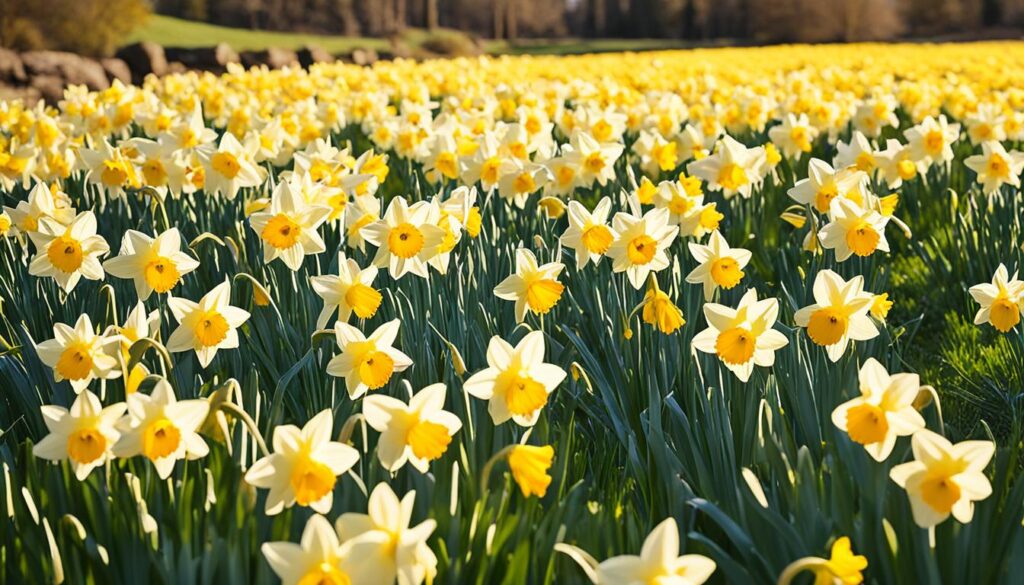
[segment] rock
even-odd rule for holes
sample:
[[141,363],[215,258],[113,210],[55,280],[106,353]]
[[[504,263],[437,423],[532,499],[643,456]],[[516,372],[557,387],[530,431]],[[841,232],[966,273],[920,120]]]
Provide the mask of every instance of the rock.
[[310,45],[300,49],[297,53],[297,57],[301,66],[307,68],[316,63],[331,63],[335,61],[335,57],[323,48],[315,45]]
[[7,101],[21,100],[26,106],[31,107],[35,105],[42,98],[42,94],[38,89],[31,87],[14,87],[0,84],[0,100]]
[[84,85],[91,90],[102,90],[109,87],[108,76],[99,62],[70,53],[55,51],[30,51],[21,54],[21,58],[27,73],[31,76],[50,76],[57,77],[63,80],[64,85]]
[[116,57],[124,61],[130,70],[134,80],[141,81],[146,75],[151,74],[161,76],[167,74],[168,63],[164,49],[161,45],[153,42],[144,41],[123,47],[117,52]]
[[378,61],[379,57],[375,49],[369,48],[357,48],[352,51],[351,56],[352,62],[358,65],[365,66],[371,65]]
[[36,75],[31,77],[30,84],[30,88],[38,92],[41,98],[49,105],[56,105],[62,99],[65,86],[64,79],[57,75]]
[[189,69],[181,62],[177,61],[173,61],[168,64],[166,72],[168,74],[181,74],[186,73]]
[[0,83],[21,85],[28,81],[23,63],[19,55],[15,52],[8,49],[0,48]]
[[272,69],[279,69],[289,66],[297,66],[299,62],[297,54],[293,51],[286,49],[272,47],[266,50],[254,51],[244,51],[240,53],[241,63],[247,68],[264,65]]
[[125,84],[132,84],[132,72],[127,64],[124,60],[117,58],[105,58],[100,60],[101,65],[107,75],[110,82],[112,82],[116,79]]
[[166,48],[165,52],[168,59],[179,61],[188,69],[223,73],[229,63],[241,63],[239,55],[227,43],[221,43],[213,47],[185,48]]

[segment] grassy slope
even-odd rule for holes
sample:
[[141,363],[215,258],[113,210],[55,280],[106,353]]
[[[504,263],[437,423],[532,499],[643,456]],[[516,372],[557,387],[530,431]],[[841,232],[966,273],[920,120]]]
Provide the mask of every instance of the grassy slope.
[[[354,37],[263,31],[231,28],[184,20],[161,15],[152,15],[146,23],[125,40],[125,45],[146,39],[167,46],[190,47],[210,46],[219,42],[226,42],[237,50],[254,50],[272,47],[297,49],[307,45],[318,45],[333,53],[339,53],[358,48],[386,49],[390,42],[384,38]],[[512,45],[505,41],[487,41],[484,46],[489,53],[502,54],[575,54],[597,52],[627,51],[682,48],[688,46],[679,40],[665,39],[564,39],[522,41]],[[409,29],[402,34],[402,41],[411,46],[418,46],[433,35],[422,29]]]

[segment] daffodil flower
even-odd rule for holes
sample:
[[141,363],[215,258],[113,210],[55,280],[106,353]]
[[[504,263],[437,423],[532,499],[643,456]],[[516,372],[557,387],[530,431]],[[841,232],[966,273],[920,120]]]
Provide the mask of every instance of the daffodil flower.
[[395,319],[380,326],[368,337],[355,327],[340,321],[335,324],[336,341],[342,353],[333,357],[328,364],[326,370],[329,375],[345,378],[346,386],[350,398],[354,400],[373,390],[379,389],[386,385],[394,373],[402,371],[412,365],[412,360],[405,354],[393,347],[400,328],[400,321]]
[[536,256],[529,250],[520,247],[516,252],[516,272],[504,279],[494,290],[494,295],[501,299],[515,302],[515,312],[517,323],[522,323],[528,310],[539,315],[545,315],[559,302],[565,286],[557,280],[565,265],[558,262],[550,262],[539,266]]
[[866,341],[879,335],[878,329],[868,316],[874,301],[874,295],[863,290],[864,278],[859,275],[847,281],[833,271],[825,269],[817,273],[812,290],[815,303],[800,309],[794,315],[795,325],[805,328],[809,337],[815,344],[825,347],[831,361],[837,362],[846,351],[851,341]]
[[177,228],[171,228],[153,238],[135,230],[128,230],[124,235],[119,256],[106,260],[103,265],[104,269],[117,278],[132,279],[139,299],[144,301],[155,291],[160,294],[170,292],[181,280],[183,276],[199,267],[199,262],[180,250],[181,238]]
[[370,541],[366,542],[355,540],[341,546],[337,532],[323,515],[315,514],[307,521],[299,543],[283,542],[267,542],[262,545],[261,550],[268,563],[284,585],[349,585],[375,582],[376,570],[368,560],[367,552],[372,552],[377,543]]
[[195,351],[200,364],[204,369],[211,362],[219,349],[233,349],[239,347],[238,328],[251,316],[246,310],[230,305],[231,284],[226,280],[201,298],[198,302],[176,297],[169,297],[168,304],[179,325],[171,334],[167,341],[167,350],[173,352]]
[[636,290],[643,287],[650,273],[660,271],[669,266],[670,262],[666,251],[679,233],[679,226],[668,226],[669,213],[668,209],[652,209],[640,217],[628,213],[620,212],[615,215],[613,225],[617,237],[608,249],[607,254],[612,261],[612,268],[615,273],[625,272],[629,281]]
[[702,284],[705,301],[710,301],[718,287],[727,290],[731,289],[740,283],[744,276],[743,268],[748,264],[752,256],[751,251],[741,248],[731,248],[720,232],[716,230],[711,235],[707,245],[690,242],[688,246],[692,256],[700,264],[686,276],[686,282],[693,284]]
[[120,377],[122,373],[116,357],[121,339],[118,335],[105,336],[96,334],[89,316],[83,313],[76,322],[74,327],[61,323],[54,324],[53,329],[55,338],[41,343],[36,348],[40,360],[54,370],[54,378],[57,382],[68,380],[76,393],[81,393],[95,379],[112,379]]
[[727,134],[719,142],[713,155],[688,163],[686,173],[707,181],[709,190],[713,192],[722,191],[727,200],[738,193],[745,198],[750,198],[754,186],[762,179],[756,171],[760,160],[764,157],[764,148],[758,147],[749,149]]
[[281,425],[275,428],[272,441],[273,453],[256,461],[245,475],[245,481],[256,487],[269,490],[264,511],[269,515],[275,515],[296,504],[309,507],[320,513],[329,513],[333,503],[333,494],[337,478],[352,468],[359,459],[359,452],[351,446],[331,440],[334,419],[331,409],[326,409],[310,419],[301,429],[293,425]]
[[704,305],[704,312],[709,327],[697,334],[692,341],[692,346],[699,351],[716,354],[720,361],[743,382],[748,381],[755,365],[770,367],[775,363],[775,351],[787,345],[789,341],[784,334],[772,328],[778,316],[778,300],[773,298],[758,301],[756,289],[749,289],[743,296],[735,309],[720,304],[708,303]]
[[535,331],[528,334],[514,347],[496,335],[490,339],[487,351],[488,368],[474,374],[463,385],[465,392],[477,398],[490,401],[488,410],[495,425],[499,425],[511,419],[520,426],[529,427],[535,424],[552,391],[565,379],[566,372],[557,365],[544,363],[545,344],[543,331]]
[[96,395],[86,390],[78,394],[70,410],[54,405],[46,405],[41,408],[43,420],[49,432],[32,450],[34,456],[53,461],[69,461],[78,480],[84,480],[94,469],[113,457],[112,449],[120,437],[115,425],[126,410],[125,402],[116,403],[104,408]]
[[842,404],[833,411],[832,420],[836,427],[846,432],[851,440],[864,446],[865,450],[877,461],[884,461],[891,453],[898,437],[912,435],[925,427],[925,420],[913,405],[921,388],[918,375],[905,373],[890,375],[876,359],[870,357],[861,367],[858,378],[861,395]]
[[89,280],[101,280],[105,277],[99,258],[109,252],[109,246],[102,236],[96,234],[97,223],[96,218],[92,211],[83,211],[69,225],[65,226],[48,217],[39,220],[38,231],[28,233],[38,252],[29,265],[29,274],[40,277],[52,277],[66,293],[70,293],[83,277]]
[[884,232],[889,218],[876,211],[865,208],[846,198],[834,198],[831,204],[830,211],[831,221],[821,229],[818,235],[823,248],[835,250],[836,261],[843,262],[853,255],[860,257],[870,256],[877,251],[889,252],[889,245]]
[[989,194],[997,192],[1004,183],[1018,189],[1021,185],[1020,176],[1024,168],[1024,153],[1015,150],[1008,153],[1001,143],[996,141],[987,141],[982,144],[983,154],[967,157],[964,161],[964,165],[976,173],[976,181],[982,184],[984,193]]
[[166,379],[161,379],[155,386],[151,395],[133,393],[127,397],[128,416],[118,424],[122,436],[114,446],[115,457],[124,458],[141,455],[152,461],[161,480],[169,477],[177,461],[184,459],[193,460],[205,457],[210,449],[197,431],[209,412],[209,401],[202,399],[178,401],[170,384]]
[[922,528],[930,528],[945,521],[951,513],[961,523],[969,523],[973,517],[974,502],[986,499],[992,492],[992,487],[984,471],[995,452],[995,444],[990,441],[964,441],[954,445],[940,435],[923,428],[914,434],[911,441],[915,460],[893,467],[890,472],[891,479],[907,492],[915,522]]
[[1001,263],[998,267],[991,282],[972,286],[968,291],[980,306],[973,323],[980,325],[988,322],[997,330],[1003,333],[1007,333],[1021,322],[1021,314],[1024,310],[1024,281],[1019,280],[1016,271],[1011,278],[1005,265]]
[[342,546],[352,542],[375,544],[360,547],[360,557],[374,569],[372,574],[359,581],[360,585],[392,585],[397,580],[400,584],[418,585],[425,580],[432,581],[437,571],[437,558],[426,542],[436,528],[436,521],[429,519],[410,527],[415,501],[415,491],[410,491],[400,500],[391,488],[385,483],[379,483],[369,495],[368,514],[354,513],[341,514],[335,524]]
[[394,197],[388,207],[383,218],[362,228],[360,234],[369,242],[378,247],[373,263],[380,268],[387,268],[393,278],[398,279],[408,273],[424,278],[428,277],[427,268],[427,261],[435,255],[444,238],[444,231],[437,225],[441,211],[434,202],[421,201],[409,206],[404,197]]
[[353,312],[359,319],[368,319],[375,314],[382,301],[382,294],[371,286],[379,270],[372,265],[362,270],[355,260],[346,258],[345,253],[340,251],[338,258],[338,275],[313,276],[310,280],[314,292],[323,299],[324,305],[316,324],[317,329],[323,329],[337,310],[339,321],[347,322]]
[[588,262],[599,263],[604,254],[608,251],[616,236],[615,232],[607,225],[611,204],[611,200],[607,197],[603,197],[594,208],[593,212],[588,212],[580,202],[573,200],[568,203],[568,216],[569,226],[560,238],[561,243],[575,251],[578,270],[584,268]]
[[322,205],[312,205],[306,202],[289,181],[282,181],[276,186],[268,209],[251,215],[249,219],[251,227],[259,236],[263,243],[264,262],[269,263],[278,258],[292,271],[297,271],[302,265],[305,255],[315,255],[325,251],[326,245],[317,230],[327,219],[330,214],[330,208]]
[[408,462],[423,474],[429,470],[430,462],[439,458],[446,452],[454,434],[462,428],[461,420],[454,414],[444,410],[446,385],[439,383],[428,386],[412,396],[408,404],[389,396],[378,394],[367,396],[363,402],[363,414],[368,425],[381,433],[377,449],[378,458],[385,469],[394,473]]

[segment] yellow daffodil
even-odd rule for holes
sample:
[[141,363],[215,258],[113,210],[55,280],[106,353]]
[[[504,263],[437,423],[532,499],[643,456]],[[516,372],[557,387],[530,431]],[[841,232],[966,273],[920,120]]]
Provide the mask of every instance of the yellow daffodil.
[[1002,333],[1007,333],[1021,322],[1021,314],[1024,310],[1024,281],[1019,280],[1016,271],[1011,278],[1005,265],[1000,264],[995,273],[991,282],[975,285],[970,288],[969,292],[980,307],[974,318],[974,323],[979,325],[988,323]]
[[440,383],[428,386],[411,397],[408,404],[389,396],[378,394],[367,396],[363,402],[363,413],[368,425],[381,433],[377,449],[378,458],[385,469],[394,473],[408,462],[423,474],[429,470],[430,462],[441,457],[447,450],[454,434],[462,428],[461,420],[454,414],[444,410],[446,395],[446,386]]
[[245,481],[256,487],[269,490],[264,511],[269,515],[275,515],[296,504],[324,513],[329,512],[333,503],[333,495],[337,478],[352,468],[359,459],[359,452],[351,446],[331,440],[334,417],[330,409],[321,412],[308,421],[301,429],[293,425],[280,425],[275,428],[273,438],[273,453],[256,461],[245,475]]
[[605,254],[612,260],[612,270],[616,273],[625,272],[630,283],[636,289],[640,289],[646,281],[649,274],[660,271],[669,266],[670,262],[666,251],[678,235],[679,226],[668,226],[669,211],[663,208],[651,210],[641,216],[623,212],[617,213],[613,220],[613,227],[616,237]]
[[252,214],[249,219],[250,225],[263,242],[264,262],[269,263],[278,258],[292,271],[297,271],[301,266],[305,255],[316,255],[326,250],[324,242],[317,230],[327,219],[330,213],[330,208],[322,205],[312,205],[306,202],[289,181],[282,181],[276,186],[268,209]]
[[143,233],[130,229],[124,235],[119,256],[106,260],[103,264],[104,269],[116,278],[133,279],[139,300],[145,300],[155,291],[160,294],[170,292],[181,280],[183,276],[195,270],[200,263],[180,250],[181,238],[177,228],[171,228],[153,238]]
[[832,421],[839,429],[847,432],[851,440],[864,446],[866,451],[877,461],[884,461],[892,451],[898,437],[912,435],[925,427],[925,420],[913,406],[920,389],[918,374],[899,373],[890,375],[876,359],[870,357],[861,367],[858,377],[861,395],[842,404],[832,412]]
[[376,582],[377,575],[374,566],[366,561],[368,553],[372,554],[378,544],[371,539],[353,540],[341,545],[336,531],[324,516],[315,514],[307,521],[299,543],[283,542],[267,542],[262,545],[261,550],[268,563],[284,585],[349,585]]
[[346,258],[344,252],[340,252],[338,258],[338,275],[317,276],[309,278],[313,289],[323,300],[324,305],[316,324],[317,329],[323,329],[337,310],[339,321],[347,322],[353,313],[360,319],[369,319],[375,314],[382,301],[382,294],[371,286],[377,275],[378,269],[372,265],[362,270],[355,260]]
[[544,362],[545,344],[543,331],[535,331],[528,334],[514,347],[496,335],[492,337],[487,348],[487,368],[471,376],[463,385],[465,391],[472,396],[489,402],[488,410],[494,424],[499,425],[511,419],[518,425],[528,427],[536,423],[543,408],[547,403],[551,392],[565,379],[566,373],[561,367]]
[[513,479],[519,487],[524,498],[533,495],[540,497],[544,497],[552,479],[548,472],[553,463],[554,453],[553,447],[549,445],[541,446],[532,446],[524,444],[519,444],[512,447],[508,454],[508,463]]
[[96,395],[86,389],[78,395],[69,410],[55,405],[45,405],[41,408],[43,419],[49,433],[32,448],[33,456],[54,461],[69,461],[77,479],[84,480],[93,470],[113,457],[112,450],[120,435],[115,426],[126,409],[125,403],[116,403],[104,408]]
[[699,351],[716,354],[720,361],[743,382],[748,381],[755,365],[769,367],[775,363],[775,351],[787,345],[789,341],[784,334],[772,328],[778,316],[778,301],[774,297],[758,301],[756,289],[748,289],[735,309],[720,304],[708,303],[704,305],[704,312],[709,327],[697,334],[692,341],[692,346]]
[[373,569],[372,574],[358,583],[373,585],[388,585],[396,582],[411,585],[418,585],[424,581],[433,581],[437,571],[437,558],[426,542],[436,528],[436,523],[432,518],[410,527],[416,492],[410,491],[400,500],[391,488],[385,483],[379,483],[369,495],[368,514],[352,513],[341,514],[336,523],[336,529],[343,547],[350,542],[373,542],[375,546],[360,547],[361,559]]
[[731,248],[718,230],[712,232],[707,245],[692,242],[688,243],[689,250],[694,259],[700,264],[686,276],[686,282],[703,285],[705,301],[710,301],[718,288],[730,290],[741,282],[744,276],[743,270],[749,262],[752,256],[751,251],[741,248]]
[[55,381],[68,380],[76,393],[80,393],[95,379],[111,379],[120,377],[122,373],[116,357],[121,339],[117,335],[107,336],[96,334],[88,314],[82,314],[76,322],[74,327],[61,323],[54,324],[53,329],[55,338],[39,344],[36,349],[41,361],[53,369]]
[[977,182],[982,184],[983,190],[986,194],[996,193],[1004,184],[1017,188],[1021,186],[1020,175],[1024,168],[1024,153],[1015,150],[1008,153],[1000,142],[989,141],[982,143],[983,154],[967,157],[964,161],[964,165],[975,172]]
[[826,348],[830,360],[836,362],[843,356],[851,341],[865,341],[878,336],[879,331],[868,315],[873,305],[874,295],[863,290],[864,278],[859,275],[847,281],[835,272],[826,269],[819,272],[815,278],[812,290],[814,303],[798,310],[794,316],[795,324],[806,329],[809,338],[816,344]]
[[577,201],[570,201],[568,205],[568,216],[569,226],[560,238],[561,244],[575,251],[578,269],[584,268],[589,261],[598,264],[616,238],[616,234],[607,224],[611,206],[610,198],[604,197],[598,203],[592,212],[588,212],[584,206]]
[[197,432],[209,412],[209,401],[202,399],[178,401],[170,384],[166,379],[162,379],[155,385],[151,395],[133,393],[127,397],[128,416],[118,424],[122,436],[114,446],[114,456],[124,458],[141,455],[152,461],[160,478],[165,479],[171,474],[177,461],[183,459],[194,460],[207,456],[209,448]]
[[995,444],[990,441],[964,441],[954,445],[937,433],[925,429],[915,432],[912,438],[914,461],[897,465],[890,470],[890,477],[895,483],[906,490],[911,506],[914,520],[921,528],[930,528],[945,521],[951,513],[961,523],[969,523],[973,517],[974,502],[986,499],[992,492],[992,487],[984,471],[995,452]]
[[405,354],[392,347],[399,333],[400,321],[395,319],[380,326],[368,337],[355,327],[340,321],[335,324],[335,336],[341,354],[334,356],[327,365],[327,374],[345,378],[346,386],[350,398],[354,400],[372,390],[378,390],[388,383],[394,373],[403,371],[412,365],[412,360]]
[[195,351],[201,367],[207,367],[220,349],[233,349],[239,346],[238,329],[251,315],[243,309],[230,305],[231,284],[226,280],[205,295],[197,302],[177,297],[169,297],[168,304],[179,325],[171,334],[167,341],[167,351],[174,352]]
[[399,196],[394,198],[388,206],[383,218],[362,228],[360,234],[369,242],[378,247],[373,261],[375,266],[388,269],[392,278],[398,279],[408,273],[427,278],[427,261],[436,254],[443,241],[445,233],[437,224],[441,212],[434,202],[421,201],[409,206],[404,197]]
[[531,251],[520,247],[516,252],[516,263],[515,272],[498,284],[494,291],[495,296],[501,299],[515,302],[515,313],[517,322],[522,322],[528,310],[539,315],[547,314],[559,301],[565,286],[557,280],[564,267],[563,263],[553,262],[539,265],[536,257]]
[[48,217],[39,220],[38,230],[28,233],[38,251],[29,265],[29,274],[41,277],[52,277],[66,293],[70,293],[83,277],[89,280],[102,280],[105,274],[98,258],[109,252],[109,246],[102,236],[96,234],[97,224],[95,215],[90,211],[81,212],[67,227]]
[[866,209],[846,198],[837,198],[832,201],[830,212],[831,221],[822,228],[818,235],[823,248],[835,250],[836,261],[843,262],[853,255],[860,257],[870,256],[877,251],[889,252],[889,245],[884,232],[890,218],[870,209]]

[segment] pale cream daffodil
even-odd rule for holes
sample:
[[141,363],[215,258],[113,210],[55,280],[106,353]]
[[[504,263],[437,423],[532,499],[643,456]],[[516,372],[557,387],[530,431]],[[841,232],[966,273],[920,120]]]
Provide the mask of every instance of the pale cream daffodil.
[[177,228],[171,228],[159,234],[155,238],[134,230],[128,230],[123,237],[119,256],[104,261],[103,268],[114,277],[133,280],[139,300],[145,300],[155,291],[161,294],[170,292],[181,280],[183,276],[199,267],[199,262],[181,250],[181,236]]
[[166,345],[169,353],[195,351],[201,367],[206,368],[220,349],[233,349],[238,347],[239,339],[237,329],[251,316],[248,312],[240,308],[230,305],[231,286],[229,281],[226,280],[205,295],[197,302],[177,297],[169,297],[168,304],[179,325],[171,334]]
[[125,402],[116,403],[104,408],[96,395],[86,389],[78,395],[69,410],[55,405],[45,405],[41,408],[43,420],[49,433],[33,447],[32,454],[37,457],[53,461],[69,461],[78,480],[84,480],[92,470],[113,458],[112,448],[121,436],[114,426],[126,410]]
[[454,414],[445,410],[446,387],[442,382],[428,386],[412,396],[407,404],[395,398],[380,394],[368,395],[363,402],[363,414],[369,426],[381,433],[377,448],[377,455],[384,468],[393,473],[400,469],[407,462],[422,473],[427,473],[431,462],[441,457],[447,450],[454,434],[462,428],[461,420]]
[[345,378],[346,387],[350,398],[354,400],[373,390],[379,389],[386,385],[394,373],[403,371],[413,364],[411,358],[393,346],[399,332],[400,321],[395,319],[380,326],[368,337],[355,327],[340,321],[335,326],[336,340],[341,353],[333,357],[328,364],[326,370],[329,375]]
[[778,300],[774,298],[758,300],[756,289],[750,289],[743,295],[736,309],[715,303],[706,303],[703,308],[709,327],[697,334],[692,341],[692,346],[700,351],[717,355],[720,361],[743,382],[748,381],[755,365],[771,368],[775,361],[775,351],[787,345],[790,341],[782,332],[772,329],[779,312]]

